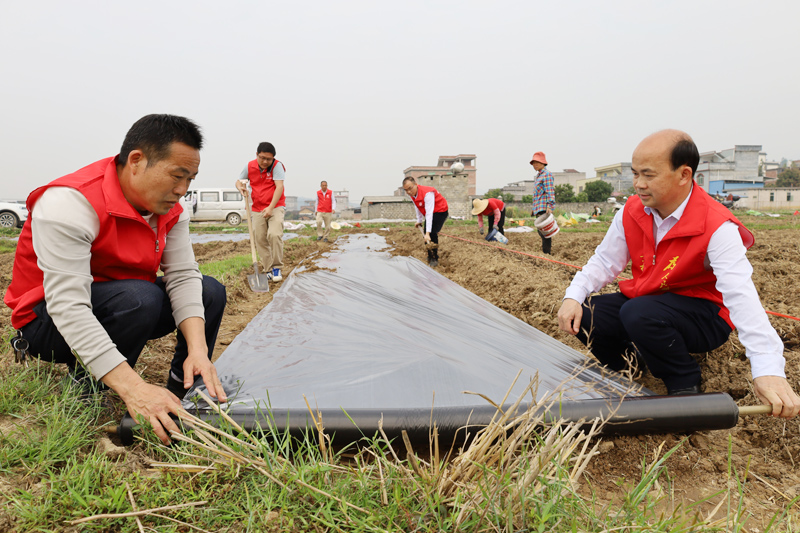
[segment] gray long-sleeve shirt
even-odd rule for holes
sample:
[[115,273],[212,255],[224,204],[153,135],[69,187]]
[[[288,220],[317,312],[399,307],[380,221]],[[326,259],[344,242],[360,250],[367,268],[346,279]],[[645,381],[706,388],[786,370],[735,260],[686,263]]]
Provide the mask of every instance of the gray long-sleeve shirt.
[[[99,233],[99,220],[92,206],[79,191],[66,187],[52,187],[45,192],[36,203],[31,214],[32,243],[38,259],[38,266],[43,272],[43,283],[48,313],[67,343],[79,356],[84,364],[98,380],[126,360],[92,312],[91,297],[92,276],[90,266],[92,243]],[[176,325],[191,317],[204,317],[202,298],[202,277],[195,259],[189,235],[189,220],[191,209],[185,208],[178,221],[167,235],[161,265]],[[150,215],[144,218],[156,232],[157,216]]]

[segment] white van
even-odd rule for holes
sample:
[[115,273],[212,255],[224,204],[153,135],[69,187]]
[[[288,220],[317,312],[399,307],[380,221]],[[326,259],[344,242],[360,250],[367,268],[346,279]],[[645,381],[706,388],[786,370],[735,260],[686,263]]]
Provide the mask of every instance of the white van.
[[229,224],[235,226],[240,224],[246,215],[244,198],[236,188],[202,188],[188,191],[185,196],[186,206],[192,210],[190,221],[225,221]]

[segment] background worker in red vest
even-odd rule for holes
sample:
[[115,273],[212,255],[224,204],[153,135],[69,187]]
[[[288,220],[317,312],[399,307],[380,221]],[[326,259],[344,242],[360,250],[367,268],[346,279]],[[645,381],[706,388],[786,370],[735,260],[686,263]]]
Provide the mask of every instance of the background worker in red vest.
[[[103,159],[33,191],[26,201],[31,214],[22,230],[16,252],[11,283],[3,300],[12,310],[12,324],[30,344],[30,353],[43,359],[68,365],[71,377],[84,389],[92,387],[81,362],[94,377],[119,394],[132,417],[143,415],[163,442],[169,442],[168,431],[179,431],[169,414],[180,412],[179,399],[199,375],[211,394],[224,401],[226,397],[211,359],[226,301],[225,287],[199,272],[189,235],[190,208],[179,203],[198,172],[202,137],[197,126],[186,118],[169,115],[147,115],[135,123],[127,133],[118,156]],[[169,335],[178,328],[175,352],[166,389],[146,383],[133,368],[147,340]]]
[[484,232],[483,215],[487,215],[488,219],[488,225],[495,229],[500,233],[504,235],[504,226],[506,210],[503,201],[497,198],[491,198],[487,199],[474,199],[471,214],[478,217],[479,232],[482,236]]
[[253,227],[256,247],[263,267],[269,278],[275,281],[282,281],[283,255],[283,225],[285,213],[285,197],[284,190],[285,166],[275,158],[276,152],[272,143],[263,142],[258,145],[255,160],[249,162],[242,171],[235,185],[246,198],[248,182],[252,191]]
[[[633,345],[653,375],[663,380],[670,394],[688,394],[701,392],[701,369],[691,354],[714,350],[726,341],[734,326],[750,360],[755,392],[762,403],[773,405],[773,415],[789,418],[800,412],[800,399],[785,378],[782,341],[771,326],[752,281],[752,268],[744,252],[754,243],[753,235],[725,208],[712,198],[692,180],[699,161],[697,146],[687,134],[676,130],[664,130],[645,138],[633,152],[632,167],[636,192],[616,215],[608,232],[593,256],[572,281],[558,314],[559,328],[577,336],[604,366],[619,371],[628,366],[623,354]],[[619,281],[621,293],[594,296],[585,304],[585,298],[613,281],[630,260],[634,279]]]
[[[327,188],[327,181],[321,181],[321,189],[317,191],[317,197],[315,203],[316,220],[317,230],[317,241],[322,240],[329,242],[331,218],[336,209],[336,200],[333,192]],[[324,221],[324,234],[321,228]]]
[[428,248],[428,264],[433,267],[438,266],[438,233],[448,217],[448,205],[446,200],[434,187],[418,185],[413,177],[406,177],[403,181],[403,189],[411,198],[414,205],[417,219],[414,227],[425,227],[424,238],[426,243],[435,245]]

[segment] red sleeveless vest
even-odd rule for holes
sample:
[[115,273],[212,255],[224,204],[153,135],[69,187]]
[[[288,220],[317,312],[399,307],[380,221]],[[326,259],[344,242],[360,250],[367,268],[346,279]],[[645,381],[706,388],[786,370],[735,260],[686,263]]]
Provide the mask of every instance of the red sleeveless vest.
[[332,212],[332,191],[328,188],[324,194],[321,189],[317,191],[318,202],[317,203],[317,211],[319,212],[328,213]]
[[[276,159],[267,170],[261,170],[256,159],[248,163],[248,177],[252,189],[253,203],[252,209],[259,212],[262,211],[269,206],[272,201],[276,187],[273,178],[273,170],[277,164],[284,165]],[[285,189],[275,206],[280,207],[285,206]]]
[[667,292],[710,300],[720,307],[719,315],[733,328],[728,309],[723,305],[722,295],[715,288],[716,278],[712,271],[704,266],[709,241],[714,232],[726,221],[736,222],[745,247],[750,248],[754,242],[754,237],[729,210],[714,200],[700,187],[694,184],[690,198],[680,219],[661,241],[656,250],[653,232],[653,220],[651,215],[647,215],[638,196],[632,196],[628,199],[623,214],[623,223],[626,241],[631,258],[633,279],[619,281],[621,293],[630,298]]
[[480,215],[493,215],[495,209],[502,211],[505,208],[504,203],[502,200],[495,198],[489,198],[487,207]]
[[422,214],[426,215],[424,198],[428,192],[433,192],[435,201],[434,208],[434,213],[443,212],[448,211],[448,205],[446,200],[434,187],[418,185],[418,189],[416,197],[413,197],[412,200]]
[[[177,222],[184,208],[178,203],[165,215],[158,216],[157,235],[146,221],[126,200],[121,189],[116,169],[116,157],[101,160],[35,190],[28,196],[27,205],[30,214],[43,193],[50,187],[63,186],[74,188],[85,196],[96,212],[99,220],[99,232],[91,247],[91,273],[95,282],[128,279],[155,281],[166,241],[166,235]],[[12,310],[12,327],[20,328],[35,318],[34,307],[44,299],[43,274],[37,265],[37,257],[32,245],[31,216],[27,220],[19,237],[12,274],[12,281],[3,300]]]

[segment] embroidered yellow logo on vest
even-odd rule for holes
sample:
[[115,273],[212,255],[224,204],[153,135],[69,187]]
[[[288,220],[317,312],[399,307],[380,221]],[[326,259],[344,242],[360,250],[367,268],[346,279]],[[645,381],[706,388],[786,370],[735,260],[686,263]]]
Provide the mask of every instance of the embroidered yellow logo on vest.
[[661,278],[661,283],[659,287],[659,289],[665,291],[669,291],[669,287],[667,283],[667,279],[670,273],[668,272],[666,275]]
[[645,264],[644,256],[642,255],[640,256],[641,260],[640,271],[642,271],[643,272]]
[[664,271],[673,269],[676,267],[677,261],[679,258],[679,256],[674,256],[670,261],[667,266],[663,269]]

